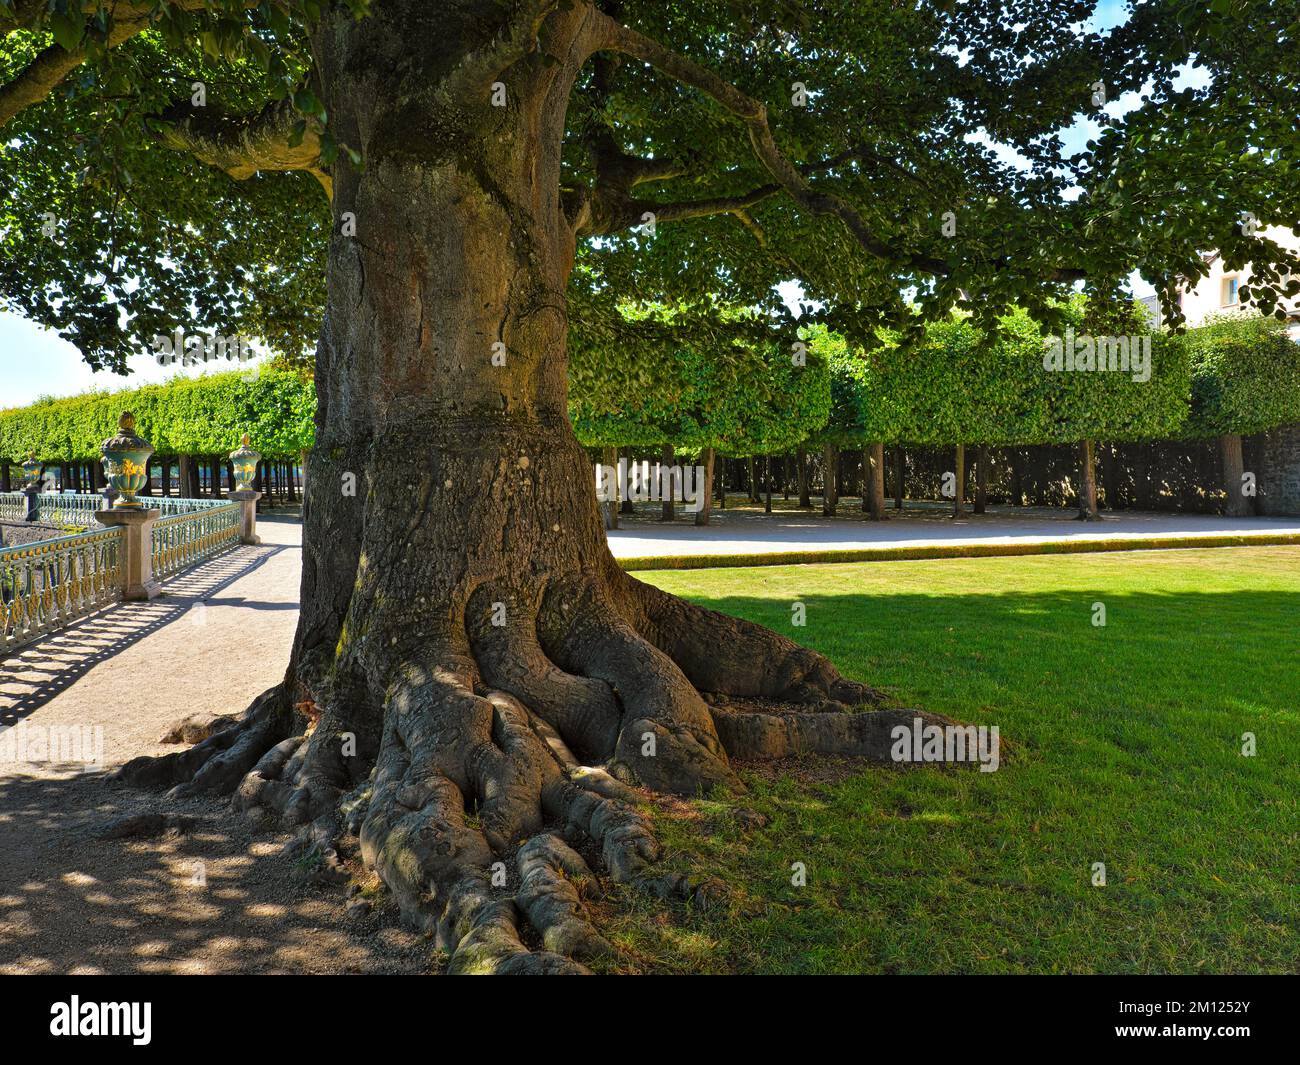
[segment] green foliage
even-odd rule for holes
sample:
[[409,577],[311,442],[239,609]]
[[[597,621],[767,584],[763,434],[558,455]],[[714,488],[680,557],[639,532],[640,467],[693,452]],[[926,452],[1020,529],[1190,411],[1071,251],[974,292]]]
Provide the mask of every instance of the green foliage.
[[150,442],[158,455],[229,453],[237,447],[242,433],[249,432],[254,448],[268,457],[292,456],[311,446],[314,436],[315,391],[313,380],[295,372],[267,367],[257,373],[225,372],[194,378],[177,377],[165,384],[115,392],[94,392],[63,399],[44,399],[28,407],[0,412],[0,454],[16,463],[34,450],[39,458],[51,461],[97,459],[101,442],[115,433],[119,415],[129,409],[136,417],[137,431]]
[[1180,337],[1162,333],[1152,334],[1150,324],[1131,307],[1092,309],[1082,298],[1073,299],[1066,310],[1068,332],[1044,340],[1060,340],[1063,346],[1072,336],[1098,364],[1103,360],[1102,336],[1083,332],[1091,324],[1136,328],[1132,336],[1144,352],[1149,342],[1149,367],[1145,370],[1076,370],[1044,371],[1040,362],[1039,386],[1034,399],[1044,417],[1039,434],[1018,442],[1027,443],[1069,443],[1089,439],[1128,441],[1159,439],[1176,435],[1186,419],[1190,401],[1191,378],[1186,348]]
[[1281,324],[1272,319],[1253,316],[1218,317],[1197,328],[1188,330],[1183,339],[1190,361],[1192,384],[1192,408],[1185,434],[1194,437],[1259,433],[1283,424],[1300,421],[1300,347],[1292,341]]
[[811,353],[802,366],[772,335],[769,325],[752,315],[725,309],[715,318],[702,318],[697,310],[656,308],[621,309],[622,324],[615,331],[646,332],[659,349],[648,366],[636,367],[627,352],[644,353],[646,337],[637,348],[581,343],[572,352],[570,412],[579,440],[588,446],[650,446],[669,442],[695,451],[709,446],[734,457],[787,450],[826,423],[830,397],[826,360]]

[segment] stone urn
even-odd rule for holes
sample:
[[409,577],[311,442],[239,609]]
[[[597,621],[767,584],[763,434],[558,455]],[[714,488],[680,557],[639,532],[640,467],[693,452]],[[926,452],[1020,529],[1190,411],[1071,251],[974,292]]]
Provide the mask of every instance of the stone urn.
[[144,488],[148,479],[148,459],[153,453],[152,445],[135,433],[135,420],[131,412],[123,412],[118,423],[119,431],[117,435],[103,442],[101,449],[105,471],[109,486],[118,493],[117,508],[140,508],[144,505],[134,497]]
[[251,490],[262,455],[250,447],[250,437],[248,433],[243,433],[241,442],[241,446],[229,455],[236,482],[236,491],[246,492]]
[[38,485],[44,466],[42,462],[37,459],[35,452],[30,452],[27,461],[22,463],[22,467],[28,488],[35,487]]

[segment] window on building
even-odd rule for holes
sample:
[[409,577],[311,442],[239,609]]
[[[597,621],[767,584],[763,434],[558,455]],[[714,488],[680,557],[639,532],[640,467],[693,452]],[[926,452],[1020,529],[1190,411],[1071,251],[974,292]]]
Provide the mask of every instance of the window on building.
[[1222,305],[1226,307],[1238,305],[1239,301],[1238,291],[1239,289],[1239,277],[1225,277],[1223,281],[1222,298]]

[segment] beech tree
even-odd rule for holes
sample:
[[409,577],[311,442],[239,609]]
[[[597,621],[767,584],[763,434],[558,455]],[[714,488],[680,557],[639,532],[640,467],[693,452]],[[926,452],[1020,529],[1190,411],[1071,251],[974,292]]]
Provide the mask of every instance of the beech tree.
[[[128,765],[125,780],[192,791],[235,790],[239,806],[303,825],[328,859],[352,836],[411,919],[436,932],[456,971],[570,971],[607,949],[571,886],[587,865],[561,836],[588,837],[612,877],[667,894],[695,889],[654,869],[659,848],[628,784],[689,794],[740,786],[730,758],[782,751],[780,739],[887,760],[889,727],[913,712],[848,713],[877,702],[875,690],[778,634],[679,600],[624,574],[607,551],[590,466],[567,418],[566,335],[601,329],[620,299],[695,300],[705,291],[784,321],[777,283],[798,279],[817,320],[857,337],[871,328],[946,314],[958,301],[979,316],[1017,303],[1035,312],[1083,276],[1118,277],[1137,264],[1156,283],[1194,270],[1195,249],[1241,242],[1240,211],[1266,224],[1297,225],[1291,92],[1297,63],[1284,6],[1269,0],[1151,0],[1106,35],[1081,29],[1090,0],[806,0],[349,0],[0,0],[2,303],[54,326],[95,364],[113,366],[177,325],[262,337],[282,351],[316,342],[317,431],[308,469],[300,622],[284,682],[255,701],[239,725],[181,754]],[[1065,160],[1058,131],[1084,112],[1102,120],[1106,135],[1080,156]],[[1122,120],[1097,113],[1098,82],[1110,100],[1131,89],[1144,95]],[[1180,91],[1173,78],[1195,56],[1209,87]],[[981,134],[1021,152],[1023,168],[999,162]],[[1262,242],[1252,261],[1300,268]],[[543,949],[526,950],[518,928],[525,918],[539,931]],[[1188,171],[1189,158],[1225,195],[1208,195]],[[822,712],[764,715],[761,704]]]

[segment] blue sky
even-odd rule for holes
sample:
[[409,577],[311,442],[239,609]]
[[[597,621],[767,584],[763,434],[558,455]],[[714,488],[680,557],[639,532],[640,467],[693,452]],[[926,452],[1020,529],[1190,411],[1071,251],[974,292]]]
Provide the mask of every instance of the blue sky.
[[[202,367],[187,370],[158,366],[152,354],[142,353],[128,357],[129,376],[92,372],[75,347],[39,325],[14,314],[0,312],[0,409],[27,404],[43,395],[64,396],[80,393],[92,388],[114,389],[158,382],[181,373],[195,375],[205,372]],[[1126,18],[1126,0],[1101,0],[1088,24],[1090,28],[1103,29],[1119,24]],[[1078,151],[1099,129],[1092,120],[1081,120],[1068,130],[1065,138],[1068,152]],[[1118,115],[1135,105],[1136,99],[1121,98],[1107,105],[1107,112]],[[1137,295],[1148,295],[1151,289],[1137,281],[1134,287]]]

